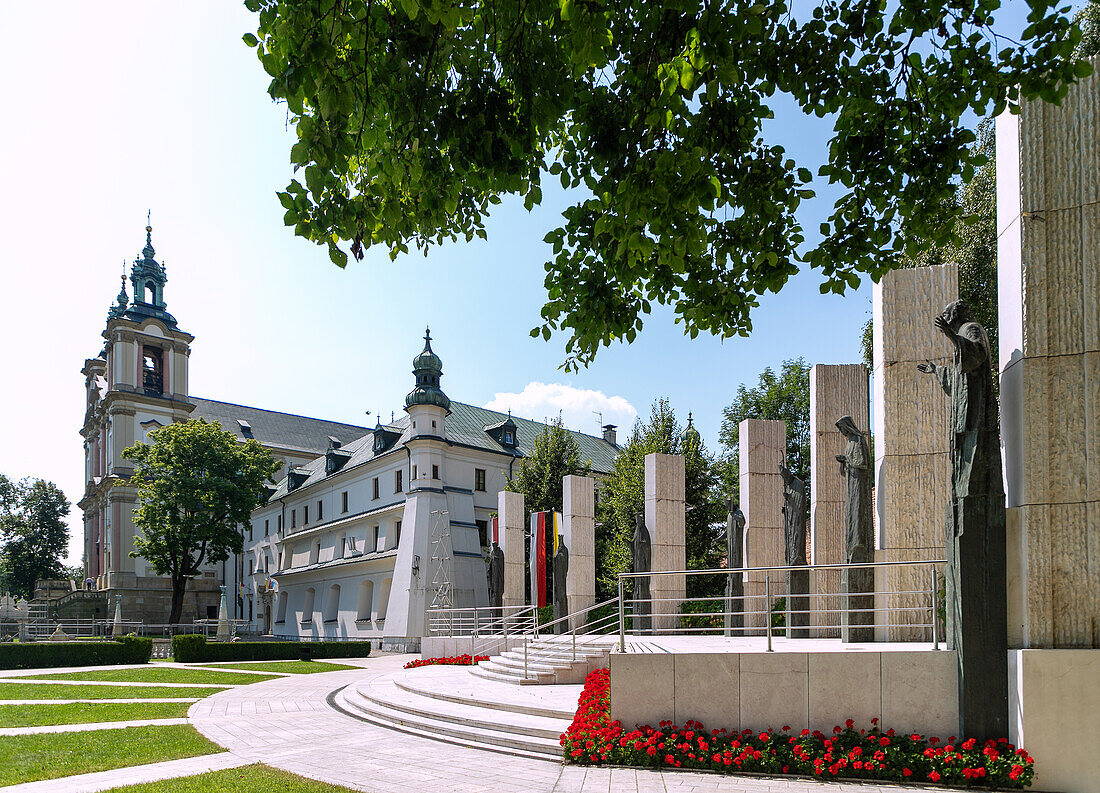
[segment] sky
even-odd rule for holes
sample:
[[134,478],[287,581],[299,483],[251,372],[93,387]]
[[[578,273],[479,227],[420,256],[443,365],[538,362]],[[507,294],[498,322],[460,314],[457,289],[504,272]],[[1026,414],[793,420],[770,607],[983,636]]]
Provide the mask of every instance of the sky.
[[[604,349],[589,368],[573,375],[562,372],[565,336],[531,339],[545,297],[542,265],[551,255],[543,240],[569,202],[552,177],[544,181],[544,204],[527,213],[516,200],[505,200],[488,222],[488,241],[453,243],[391,261],[385,251],[370,249],[365,260],[341,270],[330,264],[325,250],[292,235],[275,194],[292,178],[288,151],[294,139],[285,108],[267,96],[267,75],[240,36],[256,28],[251,13],[232,0],[22,3],[0,0],[0,71],[5,97],[0,136],[7,180],[0,196],[0,322],[8,360],[0,390],[0,473],[54,480],[74,503],[69,563],[79,563],[83,456],[80,431],[86,402],[81,367],[102,348],[107,309],[117,295],[122,264],[140,254],[149,209],[157,257],[167,269],[166,307],[195,338],[190,359],[190,392],[197,396],[371,426],[376,415],[399,411],[412,384],[411,359],[421,349],[425,325],[444,364],[443,388],[452,399],[540,419],[560,416],[574,429],[597,434],[600,418],[626,432],[637,415],[647,416],[654,400],[667,396],[682,422],[690,411],[708,447],[717,451],[722,412],[742,383],[754,384],[763,369],[802,355],[810,364],[857,362],[861,327],[871,314],[869,283],[843,297],[819,294],[817,273],[800,273],[778,295],[762,298],[749,339],[686,338],[669,311],[656,310],[635,342]],[[767,132],[803,165],[817,169],[829,138],[829,124],[782,107]],[[804,203],[799,217],[809,232],[825,219],[832,201],[825,197]],[[1023,26],[1024,4],[1018,1],[1007,31]]]

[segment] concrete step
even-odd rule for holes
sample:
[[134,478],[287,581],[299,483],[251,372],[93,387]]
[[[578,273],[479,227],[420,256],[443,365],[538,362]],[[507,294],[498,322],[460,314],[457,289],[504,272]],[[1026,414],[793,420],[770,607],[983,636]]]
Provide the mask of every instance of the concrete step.
[[487,709],[508,711],[563,720],[570,723],[574,715],[574,709],[556,708],[525,703],[508,702],[483,696],[475,700],[463,695],[428,688],[415,682],[415,678],[410,676],[393,679],[396,686],[404,690],[422,697],[437,699],[458,704],[475,704]]
[[482,678],[515,684],[528,685],[537,684],[541,681],[548,683],[553,681],[556,673],[552,670],[537,670],[529,668],[526,678],[522,668],[500,665],[491,660],[479,662],[476,666],[471,667],[471,673]]
[[[369,698],[353,687],[342,688],[333,699],[333,704],[347,714],[382,727],[462,746],[535,759],[561,761],[561,750],[558,736],[569,722],[548,719],[548,717],[513,714],[502,720],[502,711],[486,709],[486,713],[475,717],[470,707],[409,694],[394,685],[388,693],[394,695],[391,700],[384,688],[374,688]],[[517,727],[540,732],[534,735],[518,731]],[[417,703],[415,699],[423,699],[424,703]],[[550,724],[565,726],[550,728]],[[437,707],[434,713],[432,703]]]

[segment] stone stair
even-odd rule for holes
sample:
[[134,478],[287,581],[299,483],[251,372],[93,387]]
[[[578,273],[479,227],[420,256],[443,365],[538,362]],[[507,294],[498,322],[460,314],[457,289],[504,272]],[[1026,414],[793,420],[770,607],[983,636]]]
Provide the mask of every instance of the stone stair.
[[561,687],[557,690],[547,690],[548,696],[534,697],[512,685],[475,678],[467,667],[440,667],[399,671],[341,689],[330,697],[331,705],[348,715],[382,727],[463,746],[531,758],[561,761],[560,735],[566,730],[574,715],[579,687]]
[[529,643],[525,652],[522,647],[494,656],[471,669],[471,673],[485,679],[522,685],[582,684],[586,676],[593,670],[607,666],[610,653],[615,643],[615,637],[602,635],[577,637],[575,648],[570,637],[560,636],[537,639]]

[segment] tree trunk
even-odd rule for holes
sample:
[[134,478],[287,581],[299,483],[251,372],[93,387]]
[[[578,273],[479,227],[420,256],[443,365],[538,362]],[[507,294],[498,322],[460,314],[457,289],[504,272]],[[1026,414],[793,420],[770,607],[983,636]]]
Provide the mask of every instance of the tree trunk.
[[169,623],[173,625],[181,623],[182,611],[187,579],[188,578],[182,576],[178,579],[174,578],[172,582],[172,598],[169,619]]

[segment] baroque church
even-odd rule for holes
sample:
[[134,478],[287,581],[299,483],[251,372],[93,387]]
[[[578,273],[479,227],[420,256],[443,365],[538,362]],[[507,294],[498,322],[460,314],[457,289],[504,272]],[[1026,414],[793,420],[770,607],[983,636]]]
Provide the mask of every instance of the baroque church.
[[[124,276],[117,302],[108,312],[102,351],[83,365],[88,405],[83,426],[87,486],[82,500],[86,576],[110,596],[121,595],[124,617],[155,625],[167,620],[171,593],[170,583],[141,558],[132,558],[137,489],[127,484],[133,469],[121,452],[165,424],[197,418],[213,421],[242,440],[255,439],[284,464],[266,502],[254,511],[240,555],[208,568],[188,585],[182,621],[216,618],[221,586],[226,586],[231,617],[245,622],[247,631],[286,637],[339,637],[373,639],[388,649],[416,649],[425,630],[425,610],[439,600],[442,583],[450,607],[487,605],[484,551],[499,494],[544,427],[542,423],[450,400],[442,386],[442,363],[425,332],[422,351],[413,359],[413,382],[399,418],[369,428],[191,396],[188,385],[191,336],[165,308],[166,269],[156,260],[149,225],[145,247],[130,267],[131,300]],[[570,432],[597,476],[608,473],[618,452],[614,425],[605,426],[602,437]]]

